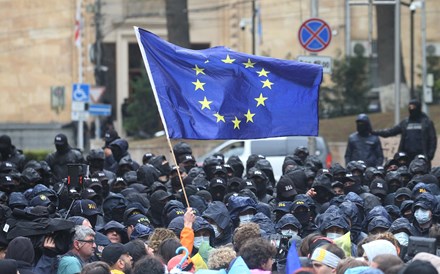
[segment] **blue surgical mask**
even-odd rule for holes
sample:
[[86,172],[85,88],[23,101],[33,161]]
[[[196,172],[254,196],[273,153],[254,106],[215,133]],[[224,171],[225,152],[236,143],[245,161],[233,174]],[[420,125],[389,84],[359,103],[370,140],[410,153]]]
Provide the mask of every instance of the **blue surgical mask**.
[[250,214],[249,215],[245,215],[239,216],[240,224],[243,224],[251,222],[252,219],[254,215]]
[[340,237],[344,235],[337,233],[332,233],[330,232],[326,234],[326,237],[332,239],[332,240]]
[[409,239],[409,235],[405,232],[400,232],[395,234],[394,235],[394,236],[396,239],[400,244],[400,245],[404,246],[408,246]]
[[430,212],[429,210],[421,209],[423,208],[419,208],[415,211],[414,216],[415,218],[419,224],[424,224],[428,223],[431,219]]
[[209,237],[207,236],[196,236],[198,237],[194,237],[194,247],[199,248],[201,247],[199,246],[201,246],[203,242],[208,242],[209,244]]

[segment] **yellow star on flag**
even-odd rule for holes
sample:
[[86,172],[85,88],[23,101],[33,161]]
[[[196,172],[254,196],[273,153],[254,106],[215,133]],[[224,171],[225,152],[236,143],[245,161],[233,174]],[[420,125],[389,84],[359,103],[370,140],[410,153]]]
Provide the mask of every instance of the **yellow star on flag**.
[[204,92],[204,88],[203,86],[207,83],[200,82],[198,78],[196,82],[192,82],[195,86],[195,91],[199,89],[203,90]]
[[236,59],[231,59],[229,55],[229,53],[226,58],[227,59],[222,59],[221,61],[228,64],[232,64],[235,60]]
[[204,70],[203,68],[199,68],[196,64],[194,69],[193,67],[192,69],[196,71],[196,75],[198,75],[200,73],[205,75]]
[[220,115],[218,112],[213,115],[217,118],[217,122],[216,120],[217,123],[221,121],[225,122],[224,116]]
[[264,101],[268,99],[267,97],[263,97],[262,93],[259,94],[261,95],[257,98],[253,98],[259,103],[257,103],[257,107],[260,105],[266,106],[265,105]]
[[251,122],[253,123],[253,117],[255,114],[256,113],[251,113],[249,109],[248,108],[248,112],[245,114],[243,115],[247,118],[246,123]]
[[239,119],[235,116],[235,118],[232,122],[234,123],[234,129],[238,128],[239,129],[240,129],[239,125],[241,122],[241,120],[237,120]]
[[203,101],[198,101],[202,106],[201,110],[205,109],[206,108],[210,109],[210,104],[214,101],[208,101],[206,97],[207,96],[205,96]]
[[260,81],[263,83],[263,87],[261,88],[268,87],[270,89],[271,89],[271,85],[273,85],[273,83],[269,81],[269,79],[264,80],[266,81]]
[[245,68],[249,68],[249,67],[253,68],[255,63],[251,62],[251,61],[248,57],[248,62],[246,63],[241,63],[246,66],[245,67]]
[[256,72],[259,74],[259,77],[263,76],[267,77],[268,75],[266,74],[270,73],[270,71],[266,71],[263,67],[262,70]]

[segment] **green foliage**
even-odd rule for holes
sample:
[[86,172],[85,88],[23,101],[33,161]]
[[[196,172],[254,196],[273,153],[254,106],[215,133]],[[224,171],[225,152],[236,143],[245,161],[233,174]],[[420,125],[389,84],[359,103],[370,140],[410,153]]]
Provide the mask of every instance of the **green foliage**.
[[321,110],[321,114],[326,117],[332,117],[362,113],[367,111],[369,101],[366,96],[370,88],[369,82],[368,65],[368,59],[359,54],[353,57],[334,60],[331,78],[334,84],[332,87],[325,89],[321,89],[321,98],[322,102],[320,104]]
[[142,69],[141,75],[132,79],[131,82],[132,93],[127,103],[123,108],[124,110],[123,125],[129,134],[130,135],[134,135],[140,137],[149,137],[163,128],[154,96],[148,77],[144,69]]
[[42,150],[26,150],[22,152],[25,156],[27,161],[33,160],[40,161],[45,160],[46,156],[52,151]]

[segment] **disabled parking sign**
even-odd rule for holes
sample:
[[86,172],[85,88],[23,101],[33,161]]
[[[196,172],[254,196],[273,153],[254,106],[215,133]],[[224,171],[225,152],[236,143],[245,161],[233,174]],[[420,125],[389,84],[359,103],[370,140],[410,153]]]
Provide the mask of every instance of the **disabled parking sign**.
[[300,43],[302,47],[308,51],[313,52],[318,52],[324,50],[330,43],[332,37],[332,33],[330,28],[328,24],[324,21],[318,18],[311,18],[303,23],[299,29],[298,34],[298,38]]
[[90,85],[88,84],[84,84],[76,83],[72,85],[72,101],[79,102],[89,102],[90,98]]

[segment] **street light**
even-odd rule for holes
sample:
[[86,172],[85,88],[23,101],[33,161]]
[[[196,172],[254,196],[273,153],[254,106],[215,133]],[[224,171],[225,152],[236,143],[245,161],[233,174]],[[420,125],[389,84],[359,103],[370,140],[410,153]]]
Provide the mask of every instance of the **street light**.
[[[426,82],[427,78],[426,45],[426,7],[425,0],[418,1],[414,1],[410,3],[409,9],[411,10],[412,16],[416,9],[421,9],[422,13],[421,16],[421,24],[422,46],[422,85],[423,89],[422,100],[422,110],[426,113],[428,113],[427,100],[427,93],[428,91]],[[413,75],[414,73],[413,68],[411,68],[412,71],[411,80],[413,84]],[[413,43],[413,37],[411,37],[411,43]],[[413,67],[413,65],[413,59],[411,63]],[[411,88],[413,89],[413,85]]]

